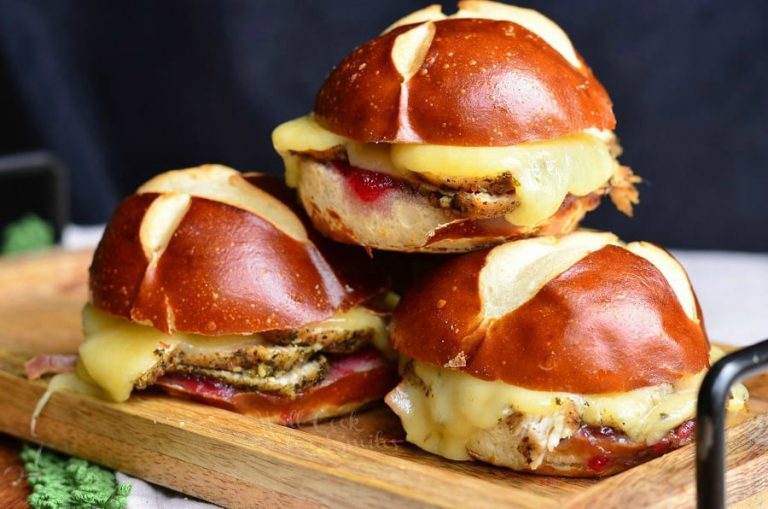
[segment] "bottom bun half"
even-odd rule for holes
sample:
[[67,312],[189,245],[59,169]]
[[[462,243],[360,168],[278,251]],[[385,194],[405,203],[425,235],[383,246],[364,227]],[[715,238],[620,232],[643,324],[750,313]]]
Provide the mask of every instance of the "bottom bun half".
[[530,463],[525,452],[531,445],[526,444],[522,447],[503,440],[509,436],[515,425],[513,418],[512,423],[502,422],[495,428],[476,437],[469,452],[474,459],[519,471],[547,475],[571,477],[603,477],[618,473],[662,455],[692,442],[695,430],[695,420],[688,420],[666,434],[663,439],[652,445],[633,441],[610,428],[594,427],[583,427],[574,435],[560,442],[553,450],[545,452],[540,464],[534,468]]
[[476,460],[523,472],[574,477],[598,477],[614,474],[687,444],[693,440],[696,391],[704,372],[681,379],[678,383],[661,385],[628,392],[603,395],[587,395],[562,392],[533,391],[496,381],[484,381],[450,369],[409,361],[404,364],[402,381],[384,400],[400,418],[408,441],[427,451],[452,460]]
[[381,400],[395,385],[399,378],[392,364],[385,360],[378,351],[370,350],[338,356],[331,361],[330,371],[321,383],[291,397],[281,396],[258,391],[243,390],[210,378],[177,373],[167,374],[157,380],[156,385],[172,395],[187,398],[268,421],[288,425],[296,425],[348,414],[371,402]]
[[508,222],[503,216],[487,217],[457,217],[451,210],[435,206],[427,197],[407,188],[374,184],[372,193],[361,195],[353,191],[344,176],[330,164],[304,158],[301,164],[301,177],[298,184],[299,196],[315,227],[326,236],[340,242],[359,245],[375,249],[406,252],[465,252],[509,240],[546,235],[559,236],[573,231],[586,213],[596,208],[600,203],[602,191],[579,197],[568,195],[558,211],[544,222],[532,227],[519,226]]

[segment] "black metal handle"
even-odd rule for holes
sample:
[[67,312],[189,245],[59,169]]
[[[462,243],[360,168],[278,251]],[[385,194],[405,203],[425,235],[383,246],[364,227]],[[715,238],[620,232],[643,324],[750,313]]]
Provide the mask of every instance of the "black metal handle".
[[726,404],[732,385],[742,379],[768,370],[768,340],[764,340],[759,343],[726,355],[715,363],[706,374],[699,391],[697,408],[696,445],[697,505],[699,509],[725,509],[725,434]]

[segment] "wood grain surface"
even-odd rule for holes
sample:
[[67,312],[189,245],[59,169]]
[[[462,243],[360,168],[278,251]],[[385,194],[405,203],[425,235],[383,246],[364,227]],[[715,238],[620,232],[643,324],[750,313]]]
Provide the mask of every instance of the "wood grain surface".
[[0,434],[0,502],[3,508],[10,509],[26,509],[28,506],[26,499],[30,492],[30,489],[26,481],[26,474],[19,456],[20,449],[20,445],[19,441],[9,436]]
[[[320,506],[413,507],[435,506],[488,507],[509,506],[536,507],[692,507],[694,503],[694,448],[689,446],[605,480],[570,479],[519,474],[486,465],[442,460],[404,443],[398,420],[381,404],[346,417],[296,429],[261,422],[248,417],[146,391],[134,395],[128,403],[116,404],[70,393],[55,393],[42,413],[34,436],[30,431],[30,419],[34,406],[45,390],[45,382],[28,382],[22,375],[23,361],[39,352],[74,352],[80,340],[79,311],[86,298],[86,273],[90,252],[52,252],[0,261],[0,431],[85,458],[206,500],[232,507],[316,507]],[[728,501],[732,507],[760,507],[768,504],[768,415],[768,380],[761,376],[748,382],[752,395],[749,411],[731,422],[728,431]],[[0,441],[0,468],[5,450],[13,461],[13,447],[4,450]]]

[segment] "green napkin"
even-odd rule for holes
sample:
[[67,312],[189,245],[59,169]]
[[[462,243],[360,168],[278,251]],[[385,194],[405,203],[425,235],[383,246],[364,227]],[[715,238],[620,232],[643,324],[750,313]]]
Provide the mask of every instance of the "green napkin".
[[28,482],[33,492],[28,498],[29,505],[34,509],[90,509],[94,508],[113,509],[125,509],[131,487],[127,484],[118,485],[112,471],[78,458],[65,456],[44,448],[28,444],[23,444],[21,457],[28,475]]

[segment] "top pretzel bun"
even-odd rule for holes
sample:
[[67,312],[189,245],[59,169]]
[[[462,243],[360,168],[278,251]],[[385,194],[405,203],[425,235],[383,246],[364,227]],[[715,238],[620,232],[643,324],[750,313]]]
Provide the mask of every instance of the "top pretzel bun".
[[382,35],[364,44],[351,53],[331,72],[317,95],[314,110],[316,121],[328,130],[360,142],[415,143],[468,146],[508,146],[531,141],[546,140],[587,129],[612,130],[616,126],[611,102],[605,90],[573,48],[566,34],[552,21],[535,11],[492,2],[459,1],[459,13],[447,18],[436,4],[414,13],[397,23]]
[[584,394],[617,393],[679,380],[685,375],[696,373],[709,366],[709,346],[695,297],[685,271],[666,251],[646,242],[622,243],[610,233],[576,232],[558,240],[548,236],[507,243],[491,249],[452,258],[413,287],[400,302],[392,318],[390,340],[399,353],[422,362],[459,371],[484,380],[497,380],[526,389]]
[[336,312],[348,310],[382,291],[384,285],[362,250],[332,243],[316,234],[285,186],[275,178],[259,174],[242,174],[225,166],[208,165],[195,168],[164,173],[147,182],[118,206],[95,253],[90,270],[90,298],[93,305],[106,312],[152,326],[166,333],[182,332],[206,335],[251,334],[271,330],[292,329],[329,318]]

